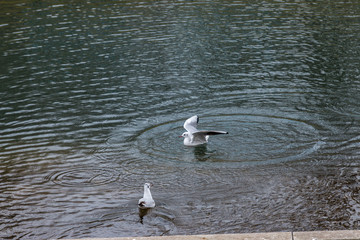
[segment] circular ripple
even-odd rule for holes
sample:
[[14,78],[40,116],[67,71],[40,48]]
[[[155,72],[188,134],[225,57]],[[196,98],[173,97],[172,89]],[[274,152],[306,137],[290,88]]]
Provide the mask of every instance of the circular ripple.
[[226,164],[226,163],[247,165],[260,164],[268,164],[292,161],[302,161],[310,154],[318,150],[324,143],[321,139],[319,132],[321,128],[314,124],[298,119],[286,117],[255,114],[229,114],[227,115],[206,116],[200,118],[199,129],[211,129],[228,131],[230,135],[223,135],[211,136],[207,145],[196,147],[187,147],[182,144],[183,139],[178,137],[184,132],[182,126],[185,119],[181,119],[176,121],[167,122],[150,127],[141,132],[134,138],[141,153],[158,160],[183,162],[208,162]]
[[119,174],[117,171],[110,169],[79,169],[75,168],[70,170],[62,171],[58,171],[46,177],[48,179],[54,183],[59,185],[66,186],[73,186],[80,187],[95,186],[104,185],[115,181],[119,179]]

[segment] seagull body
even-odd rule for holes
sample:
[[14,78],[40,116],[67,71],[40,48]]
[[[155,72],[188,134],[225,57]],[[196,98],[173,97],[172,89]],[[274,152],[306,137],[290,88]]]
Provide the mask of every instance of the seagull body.
[[227,134],[228,134],[228,132],[222,131],[208,131],[204,130],[200,131],[197,129],[197,125],[199,121],[199,116],[195,115],[185,121],[184,126],[184,128],[188,131],[186,132],[185,132],[180,136],[184,138],[184,145],[189,146],[195,146],[207,143],[210,135]]
[[144,186],[144,193],[143,198],[139,199],[138,204],[139,208],[144,209],[150,208],[154,208],[155,207],[155,203],[153,199],[150,191],[150,187],[153,185],[149,183],[145,183]]

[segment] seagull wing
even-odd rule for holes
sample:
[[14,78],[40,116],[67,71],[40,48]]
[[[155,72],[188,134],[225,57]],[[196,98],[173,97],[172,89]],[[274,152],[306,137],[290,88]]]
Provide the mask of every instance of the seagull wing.
[[192,134],[195,132],[198,132],[197,127],[197,125],[199,121],[199,117],[196,115],[186,120],[184,124],[184,128],[189,132]]
[[228,134],[228,132],[222,131],[208,131],[204,130],[202,131],[198,131],[194,133],[193,132],[193,137],[192,141],[195,142],[207,142],[207,140],[208,136],[212,135],[227,134]]
[[199,135],[201,132],[201,134],[206,135],[215,135],[224,134],[228,134],[228,132],[224,131],[208,131],[202,130],[204,131],[199,131]]
[[198,131],[194,133],[193,132],[192,143],[197,144],[199,144],[206,143],[208,139],[209,135],[227,134],[228,134],[228,132],[222,131]]

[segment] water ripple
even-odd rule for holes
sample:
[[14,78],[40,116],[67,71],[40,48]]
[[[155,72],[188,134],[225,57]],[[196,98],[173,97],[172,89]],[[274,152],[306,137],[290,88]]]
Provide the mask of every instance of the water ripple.
[[[184,130],[182,126],[184,119],[162,123],[143,130],[135,137],[136,145],[142,154],[151,158],[166,162],[168,161],[191,162],[201,162],[228,163],[233,166],[237,164],[243,165],[262,164],[268,164],[293,161],[297,160],[299,161],[306,160],[308,156],[319,150],[325,143],[321,140],[320,127],[315,124],[299,119],[271,115],[249,114],[222,114],[218,115],[206,116],[200,118],[200,129],[218,129],[228,131],[229,135],[211,137],[207,146],[202,146],[194,148],[189,148],[182,145],[182,139],[177,138]],[[261,139],[257,137],[261,135]]]
[[98,168],[75,168],[71,169],[68,169],[61,171],[54,172],[44,178],[58,185],[73,187],[89,187],[103,185],[108,184],[112,182],[118,181],[120,177],[120,173],[114,169]]

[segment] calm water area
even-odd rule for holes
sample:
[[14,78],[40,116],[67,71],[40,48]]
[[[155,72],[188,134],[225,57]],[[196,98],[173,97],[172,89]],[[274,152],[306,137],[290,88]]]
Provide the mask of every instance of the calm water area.
[[[232,233],[360,229],[360,4],[359,0],[341,1],[292,1],[223,1],[219,0],[187,1],[73,1],[40,1],[15,0],[0,2],[0,239],[38,239]],[[228,135],[211,136],[208,144],[197,147],[186,147],[179,136],[185,131],[182,126],[185,120],[196,114],[200,117],[199,128],[229,131]],[[141,219],[137,205],[145,182],[153,183],[152,194],[157,206]]]

